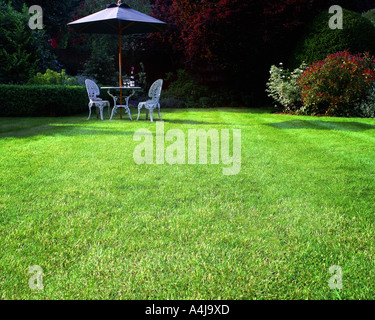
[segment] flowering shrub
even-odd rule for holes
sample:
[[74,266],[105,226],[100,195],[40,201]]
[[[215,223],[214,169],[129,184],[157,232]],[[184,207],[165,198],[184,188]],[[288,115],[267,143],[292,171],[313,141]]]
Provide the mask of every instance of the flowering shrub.
[[295,111],[301,107],[302,103],[302,98],[300,90],[297,85],[297,81],[303,72],[307,65],[303,64],[298,68],[291,72],[283,69],[283,65],[281,62],[279,66],[280,67],[272,66],[271,65],[270,76],[267,86],[266,92],[268,92],[270,96],[284,108],[284,112],[291,112]]
[[340,116],[349,116],[354,114],[354,105],[365,98],[370,87],[375,80],[375,74],[374,69],[375,65],[374,60],[368,53],[352,55],[347,51],[342,51],[335,54],[331,54],[325,59],[312,63],[304,72],[297,82],[301,90],[303,104],[309,114],[322,114]]

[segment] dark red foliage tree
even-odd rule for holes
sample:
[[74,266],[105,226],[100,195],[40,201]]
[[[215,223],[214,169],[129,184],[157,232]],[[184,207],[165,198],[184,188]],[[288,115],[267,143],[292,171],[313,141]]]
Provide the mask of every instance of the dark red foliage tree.
[[169,27],[165,33],[157,35],[159,43],[163,44],[170,52],[182,54],[185,63],[194,68],[195,73],[206,70],[208,66],[213,67],[233,83],[247,85],[259,82],[260,78],[265,80],[270,64],[284,61],[293,49],[297,38],[303,27],[318,13],[333,4],[337,4],[349,9],[359,11],[367,10],[375,6],[375,0],[347,1],[343,0],[212,0],[152,0],[154,16],[168,23]]
[[169,24],[167,32],[157,35],[160,42],[169,44],[171,52],[182,52],[186,63],[197,73],[213,68],[225,75],[232,75],[242,70],[244,65],[253,64],[253,60],[248,57],[255,56],[260,49],[256,44],[261,42],[262,10],[261,1],[227,0],[211,0],[207,1],[197,0],[154,0],[153,15]]

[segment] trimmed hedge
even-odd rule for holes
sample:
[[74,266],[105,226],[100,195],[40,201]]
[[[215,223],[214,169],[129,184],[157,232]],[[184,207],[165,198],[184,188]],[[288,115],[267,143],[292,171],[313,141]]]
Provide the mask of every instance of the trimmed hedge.
[[77,114],[81,114],[88,111],[88,97],[85,87],[81,86],[59,86],[45,85],[41,86],[29,85],[25,86],[15,85],[0,85],[0,116],[7,117],[44,116],[65,116]]
[[343,30],[331,30],[328,23],[332,15],[328,13],[328,10],[323,12],[316,17],[308,27],[306,32],[298,42],[289,62],[290,68],[297,68],[303,62],[310,64],[316,61],[325,59],[330,54],[341,51],[348,50],[353,54],[362,53],[368,51],[375,56],[375,26],[367,19],[362,16],[358,13],[343,9]]

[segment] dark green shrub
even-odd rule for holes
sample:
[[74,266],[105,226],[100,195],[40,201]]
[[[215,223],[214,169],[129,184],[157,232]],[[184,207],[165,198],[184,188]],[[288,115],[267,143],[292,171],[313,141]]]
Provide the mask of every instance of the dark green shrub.
[[[118,84],[119,77],[118,68],[115,57],[112,53],[113,49],[113,40],[111,36],[105,35],[99,35],[98,39],[102,40],[100,43],[99,40],[92,42],[92,49],[91,56],[84,65],[83,71],[83,75],[94,80],[98,84],[106,85],[113,84]],[[112,46],[109,46],[111,42]]]
[[315,61],[322,60],[329,54],[341,51],[348,50],[354,54],[368,51],[372,54],[375,54],[375,26],[369,20],[354,12],[343,9],[344,16],[343,29],[339,29],[333,30],[329,28],[329,21],[332,16],[328,11],[323,12],[316,17],[298,43],[290,60],[289,64],[292,68],[296,68],[303,62],[309,64]]
[[84,112],[88,111],[88,97],[85,87],[79,86],[47,86],[49,85],[38,86],[0,85],[0,116],[12,117],[39,116],[64,116],[84,113]]
[[[208,88],[197,81],[186,71],[181,69],[177,71],[177,74],[174,80],[169,86],[168,90],[162,93],[164,99],[178,101],[182,101],[183,103],[181,107],[199,107],[199,99],[210,94]],[[173,74],[168,74],[166,81],[173,77]]]
[[202,84],[197,81],[185,70],[178,70],[177,75],[169,74],[167,75],[165,80],[167,82],[174,78],[174,81],[170,84],[168,89],[162,92],[161,101],[162,107],[179,108],[193,107],[196,108],[213,108],[232,107],[234,108],[254,105],[254,96],[250,93],[246,93],[239,90],[230,89],[226,86],[220,87],[212,87]]
[[212,102],[212,99],[209,97],[201,97],[199,100],[199,106],[203,108],[207,108],[211,106]]
[[187,107],[183,100],[169,96],[166,96],[162,94],[160,100],[161,107],[164,108],[185,108]]
[[367,93],[366,98],[355,104],[353,111],[354,116],[356,117],[375,118],[375,85],[373,84],[370,88]]
[[362,13],[362,16],[367,19],[375,25],[375,9],[371,9],[373,10],[370,10],[366,12]]

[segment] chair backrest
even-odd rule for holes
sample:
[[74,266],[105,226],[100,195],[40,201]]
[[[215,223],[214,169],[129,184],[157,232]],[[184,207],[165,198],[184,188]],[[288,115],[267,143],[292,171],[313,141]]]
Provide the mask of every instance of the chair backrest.
[[94,100],[100,95],[100,91],[98,86],[97,86],[95,82],[89,79],[86,79],[85,82],[88,95],[90,100]]
[[151,99],[155,101],[159,101],[159,100],[161,93],[162,89],[163,81],[162,79],[159,79],[155,81],[150,88],[149,92],[148,94]]

